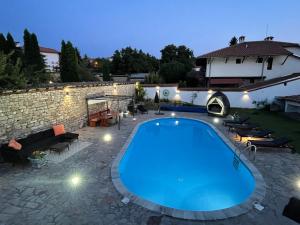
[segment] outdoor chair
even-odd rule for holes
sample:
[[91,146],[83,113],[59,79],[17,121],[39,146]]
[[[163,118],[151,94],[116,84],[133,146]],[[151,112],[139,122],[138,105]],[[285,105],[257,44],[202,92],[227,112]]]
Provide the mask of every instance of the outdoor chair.
[[242,130],[252,130],[252,129],[254,130],[259,128],[259,125],[254,123],[249,123],[247,122],[242,124],[228,123],[227,125],[229,129],[229,131],[233,131],[237,129]]
[[236,130],[236,134],[240,137],[240,141],[242,141],[242,138],[245,137],[262,138],[269,138],[273,132],[273,131],[266,129],[264,130]]
[[234,117],[234,119],[230,120],[223,120],[223,124],[224,126],[228,126],[230,124],[242,124],[247,122],[245,121],[247,121],[251,118],[247,116],[242,116],[240,117]]
[[291,142],[291,140],[290,139],[283,137],[281,138],[276,138],[272,140],[269,141],[265,140],[248,140],[247,142],[247,146],[254,145],[257,147],[261,147],[279,148],[289,148],[293,150],[294,150],[294,147],[287,144]]

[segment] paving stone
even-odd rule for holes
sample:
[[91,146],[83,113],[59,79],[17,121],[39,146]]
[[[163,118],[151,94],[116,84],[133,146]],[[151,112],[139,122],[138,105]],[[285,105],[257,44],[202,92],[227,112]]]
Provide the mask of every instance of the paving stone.
[[[132,118],[127,118],[122,121],[120,132],[116,126],[105,128],[99,127],[95,128],[85,127],[77,131],[80,135],[80,140],[92,142],[91,145],[61,163],[51,164],[39,170],[35,170],[30,167],[13,167],[9,164],[0,163],[0,225],[35,224],[72,224],[105,225],[109,224],[118,225],[146,225],[150,216],[160,216],[159,214],[148,210],[133,203],[125,205],[121,202],[122,197],[113,186],[110,175],[110,169],[113,160],[117,155],[136,125],[140,122],[155,117],[151,111],[148,115],[136,115],[137,121],[132,121]],[[296,184],[300,169],[300,155],[282,151],[258,151],[256,159],[253,163],[263,176],[267,186],[266,196],[262,204],[267,207],[261,212],[251,210],[243,215],[224,220],[212,221],[194,221],[178,219],[167,216],[163,216],[160,222],[161,225],[257,225],[265,224],[280,225],[295,225],[296,223],[282,216],[281,212],[291,196],[300,196],[300,192]],[[75,188],[71,186],[68,181],[73,174],[78,174],[83,177],[81,185]],[[176,113],[180,115],[197,118],[212,122],[213,117],[208,117],[203,114],[196,114]],[[114,139],[109,143],[103,143],[102,136],[107,133],[111,133]],[[227,131],[222,125],[216,125],[225,136],[233,138],[232,134]],[[245,146],[237,142],[233,143],[241,149]]]

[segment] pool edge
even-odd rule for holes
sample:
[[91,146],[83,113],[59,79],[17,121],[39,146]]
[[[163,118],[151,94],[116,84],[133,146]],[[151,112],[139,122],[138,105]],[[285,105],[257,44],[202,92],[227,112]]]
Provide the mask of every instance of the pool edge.
[[[173,117],[160,117],[146,120],[137,124],[133,130],[125,143],[116,157],[113,161],[111,168],[111,177],[113,184],[117,190],[122,196],[127,197],[130,201],[147,209],[153,211],[166,215],[174,217],[183,219],[198,220],[215,220],[224,219],[241,215],[246,213],[253,208],[253,202],[260,202],[264,199],[266,192],[266,185],[262,176],[258,169],[243,155],[240,155],[240,159],[246,166],[250,171],[254,178],[255,182],[255,188],[253,192],[248,199],[244,202],[238,205],[228,208],[220,210],[208,211],[200,211],[180,210],[168,207],[162,206],[141,198],[130,192],[121,181],[120,176],[118,169],[118,166],[125,153],[126,150],[132,139],[135,135],[140,126],[144,123],[159,119],[175,118]],[[234,154],[236,154],[237,147],[217,128],[213,125],[206,121],[200,119],[192,118],[185,116],[175,117],[180,118],[189,119],[197,121],[204,123],[212,128],[228,146],[232,149]]]

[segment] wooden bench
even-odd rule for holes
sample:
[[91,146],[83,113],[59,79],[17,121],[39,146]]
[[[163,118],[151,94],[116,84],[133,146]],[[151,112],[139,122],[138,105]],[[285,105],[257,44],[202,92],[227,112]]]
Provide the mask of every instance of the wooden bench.
[[101,125],[104,115],[106,115],[110,113],[110,109],[106,109],[108,110],[104,110],[94,113],[90,114],[89,117],[89,126],[94,127],[96,127],[98,122],[100,122],[100,126]]

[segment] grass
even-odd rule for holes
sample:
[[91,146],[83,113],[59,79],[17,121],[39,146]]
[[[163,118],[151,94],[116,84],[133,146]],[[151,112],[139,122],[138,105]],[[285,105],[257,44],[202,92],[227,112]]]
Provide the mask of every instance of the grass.
[[267,110],[247,109],[232,109],[232,113],[237,112],[241,115],[246,115],[250,117],[251,122],[259,124],[262,128],[273,130],[275,133],[271,136],[278,137],[286,137],[292,140],[290,144],[294,146],[297,152],[300,153],[300,121],[295,120],[285,117],[282,113],[266,111]]

